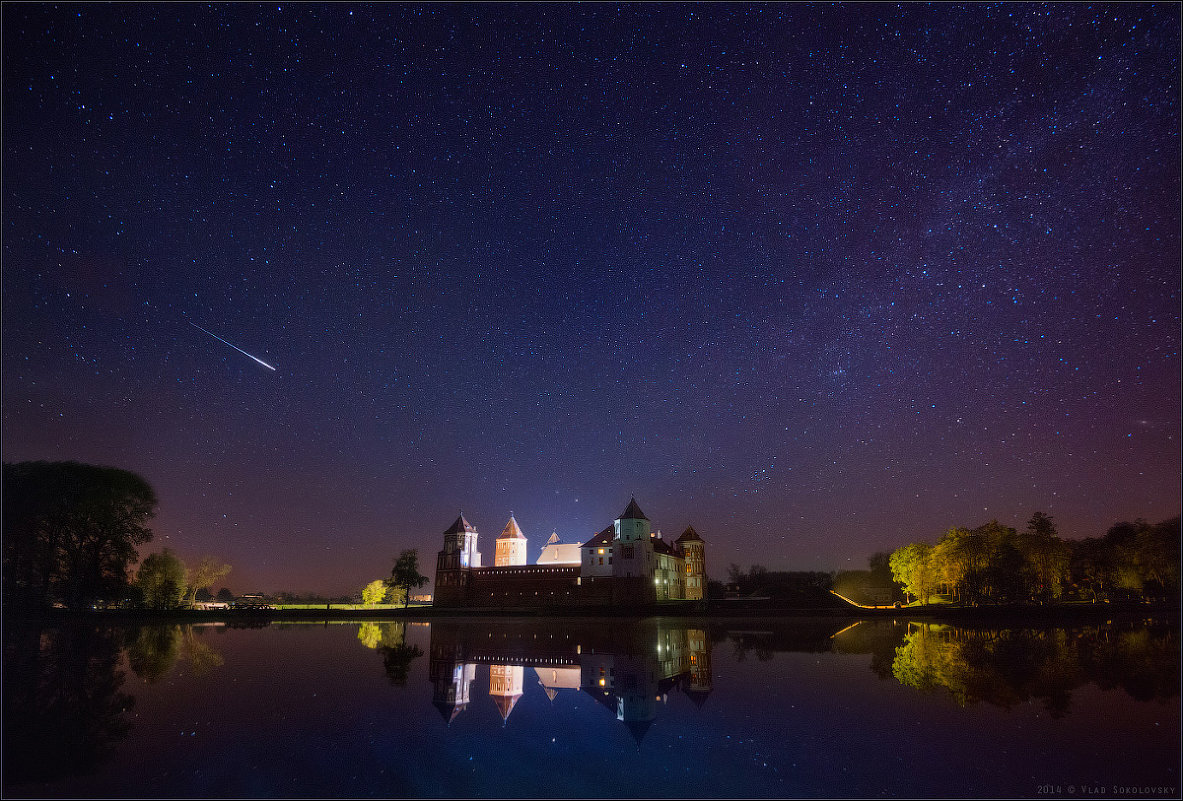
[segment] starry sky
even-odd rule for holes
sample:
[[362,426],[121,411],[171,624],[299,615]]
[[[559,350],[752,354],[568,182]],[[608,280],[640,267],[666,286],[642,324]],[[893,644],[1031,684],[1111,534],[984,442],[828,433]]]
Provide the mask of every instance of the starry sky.
[[210,553],[235,566],[225,584],[236,591],[349,593],[387,574],[401,549],[418,548],[422,571],[432,575],[443,532],[461,512],[479,529],[487,561],[511,510],[528,538],[532,562],[553,530],[566,542],[583,541],[612,522],[634,495],[655,528],[674,538],[692,524],[707,542],[708,573],[724,579],[729,562],[791,571],[864,568],[869,554],[994,519],[1022,528],[1036,509],[1051,513],[1064,537],[1098,536],[1116,521],[1180,514],[1180,6],[1176,4],[67,4],[3,4],[3,460],[78,460],[139,471],[159,494],[155,539],[141,554],[168,546],[189,562]]

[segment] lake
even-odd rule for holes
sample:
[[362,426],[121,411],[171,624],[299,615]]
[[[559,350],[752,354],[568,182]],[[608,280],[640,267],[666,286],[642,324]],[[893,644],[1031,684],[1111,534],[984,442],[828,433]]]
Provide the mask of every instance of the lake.
[[1054,626],[944,624],[899,618],[573,618],[455,618],[277,621],[238,620],[140,625],[95,622],[43,627],[4,621],[4,796],[17,797],[488,797],[814,797],[1180,797],[1179,629],[1177,619],[1087,620]]

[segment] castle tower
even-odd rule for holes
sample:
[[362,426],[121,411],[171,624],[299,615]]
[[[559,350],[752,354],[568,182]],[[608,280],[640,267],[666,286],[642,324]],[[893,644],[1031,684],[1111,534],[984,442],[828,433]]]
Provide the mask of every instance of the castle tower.
[[649,520],[640,509],[634,498],[630,502],[625,511],[615,520],[614,531],[614,538],[622,544],[641,541],[649,541],[651,533],[651,525]]
[[444,533],[444,548],[437,554],[437,566],[435,586],[435,602],[443,607],[463,602],[466,592],[468,568],[481,567],[481,554],[477,549],[478,531],[461,516]]
[[651,534],[651,524],[633,498],[624,512],[614,522],[612,575],[615,580],[613,603],[625,605],[648,605],[656,602],[656,589],[654,583],[656,560]]
[[496,542],[495,566],[527,565],[527,541],[511,512],[511,517]]
[[701,601],[705,598],[707,577],[705,567],[705,543],[692,527],[688,527],[684,533],[675,541],[682,553],[685,563],[685,599]]

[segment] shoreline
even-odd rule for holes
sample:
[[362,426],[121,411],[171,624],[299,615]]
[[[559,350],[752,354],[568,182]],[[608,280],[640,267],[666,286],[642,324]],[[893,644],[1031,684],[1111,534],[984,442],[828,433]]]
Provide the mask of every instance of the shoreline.
[[640,609],[601,608],[447,608],[428,606],[411,606],[404,609],[343,609],[209,610],[40,610],[36,612],[4,611],[9,623],[61,623],[82,622],[135,624],[216,622],[254,624],[272,622],[355,619],[364,620],[397,620],[441,618],[526,618],[637,619],[660,618],[718,619],[817,618],[852,619],[881,619],[920,618],[936,622],[967,623],[996,622],[1010,624],[1050,625],[1092,618],[1179,617],[1180,604],[1158,603],[1116,603],[959,607],[943,605],[920,607],[864,608],[846,604],[822,607],[799,607],[775,605],[751,605],[735,606],[717,603],[704,606],[659,606]]

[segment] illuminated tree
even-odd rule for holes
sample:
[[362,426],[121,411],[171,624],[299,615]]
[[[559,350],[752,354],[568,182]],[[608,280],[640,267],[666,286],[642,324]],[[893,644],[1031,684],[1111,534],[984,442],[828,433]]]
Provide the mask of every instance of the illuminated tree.
[[889,563],[894,579],[904,587],[905,593],[914,597],[922,603],[927,602],[933,585],[934,573],[929,559],[933,547],[925,543],[914,543],[902,547],[893,552],[889,558]]
[[188,582],[190,587],[188,601],[190,605],[194,602],[198,589],[206,589],[214,583],[224,578],[233,568],[229,565],[220,563],[210,555],[202,558],[196,568],[190,573]]
[[971,540],[971,533],[966,529],[954,527],[947,530],[930,554],[930,561],[932,565],[935,580],[942,585],[954,600],[959,600],[966,575],[975,563],[976,550]]
[[428,581],[427,577],[419,573],[416,549],[409,549],[401,552],[392,570],[391,578],[387,581],[389,587],[405,590],[404,603],[404,609],[408,605],[412,590],[420,587]]
[[386,597],[391,588],[384,579],[378,579],[371,582],[364,587],[362,591],[362,600],[364,605],[375,605],[382,602]]

